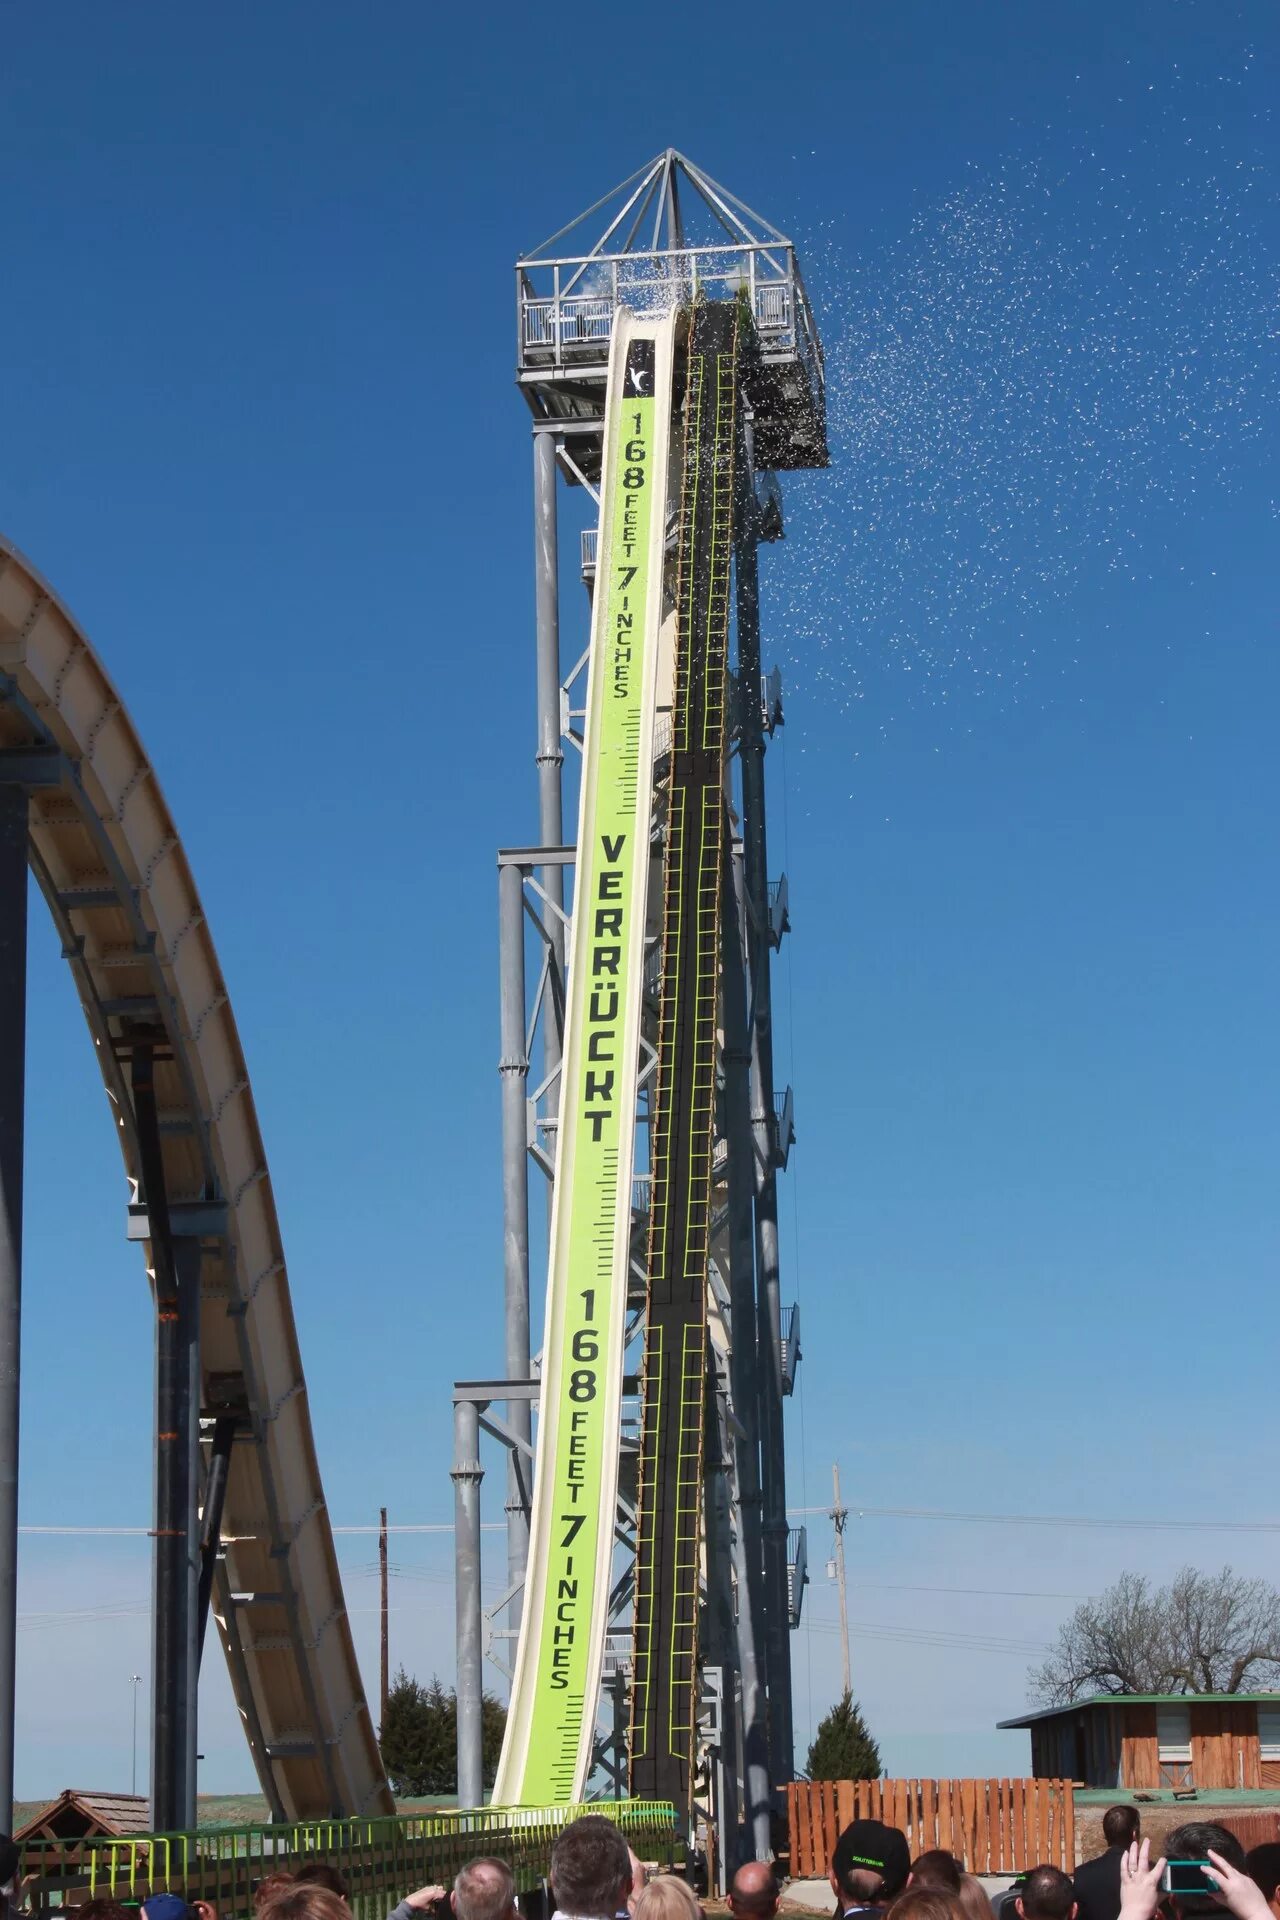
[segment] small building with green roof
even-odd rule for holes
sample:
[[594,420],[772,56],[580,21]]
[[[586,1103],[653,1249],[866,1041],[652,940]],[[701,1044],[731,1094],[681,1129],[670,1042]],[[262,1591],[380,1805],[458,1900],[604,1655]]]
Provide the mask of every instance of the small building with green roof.
[[1184,1793],[1229,1790],[1280,1788],[1280,1692],[1226,1694],[1096,1694],[1067,1705],[1047,1708],[997,1723],[1002,1730],[1027,1728],[1031,1738],[1031,1773],[1038,1778],[1072,1779],[1086,1788],[1164,1790]]

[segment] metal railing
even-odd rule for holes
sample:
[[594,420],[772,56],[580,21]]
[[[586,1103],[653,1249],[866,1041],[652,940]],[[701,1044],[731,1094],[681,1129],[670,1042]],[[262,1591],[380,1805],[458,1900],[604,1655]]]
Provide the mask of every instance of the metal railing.
[[789,907],[789,886],[785,873],[777,880],[768,882],[769,933],[772,946],[776,949],[780,948],[783,937],[790,930]]
[[245,1920],[252,1914],[254,1887],[269,1873],[288,1872],[320,1857],[336,1867],[347,1882],[355,1920],[382,1920],[407,1892],[434,1881],[448,1885],[463,1865],[478,1854],[498,1854],[510,1863],[520,1890],[536,1888],[547,1877],[553,1839],[567,1823],[585,1812],[601,1812],[616,1821],[639,1856],[670,1863],[674,1850],[675,1814],[669,1802],[625,1801],[559,1808],[438,1809],[383,1819],[328,1819],[277,1825],[247,1825],[167,1834],[27,1843],[22,1852],[23,1897],[30,1912],[38,1916],[57,1912],[98,1896],[133,1905],[161,1891],[210,1902],[223,1920]]
[[606,362],[614,313],[621,304],[643,312],[685,304],[700,295],[721,300],[745,296],[753,316],[764,361],[798,358],[808,374],[815,400],[820,406],[824,389],[823,361],[816,326],[793,247],[783,244],[741,244],[518,262],[518,370],[523,373]]
[[789,1086],[782,1090],[775,1090],[773,1098],[774,1149],[776,1166],[784,1169],[788,1163],[790,1151],[796,1140],[794,1120],[794,1096],[793,1089]]
[[781,1354],[782,1391],[784,1396],[793,1394],[798,1365],[801,1358],[800,1329],[800,1308],[797,1302],[789,1308],[783,1320],[780,1342]]
[[803,1526],[789,1530],[787,1548],[787,1590],[789,1627],[794,1630],[799,1626],[802,1612],[804,1588],[808,1581],[807,1566],[807,1529]]

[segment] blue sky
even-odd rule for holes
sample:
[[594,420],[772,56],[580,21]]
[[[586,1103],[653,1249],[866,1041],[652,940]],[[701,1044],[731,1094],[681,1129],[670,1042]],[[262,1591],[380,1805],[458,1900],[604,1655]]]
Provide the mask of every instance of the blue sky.
[[[529,442],[513,378],[511,262],[664,144],[679,145],[800,243],[828,347],[835,466],[788,487],[788,540],[765,556],[766,655],[785,666],[788,724],[771,755],[773,868],[789,872],[794,930],[779,976],[781,1076],[795,1080],[800,1141],[784,1193],[786,1292],[801,1295],[808,1352],[790,1417],[792,1506],[823,1506],[836,1457],[853,1506],[1248,1522],[1274,1517],[1265,1441],[1277,1235],[1275,620],[1276,177],[1271,119],[1280,37],[1270,6],[1200,0],[828,7],[791,17],[753,1],[646,15],[611,42],[606,16],[414,7],[7,8],[0,142],[6,191],[0,523],[76,608],[129,702],[184,835],[240,1021],[276,1185],[330,1510],[339,1525],[446,1521],[450,1382],[498,1365],[500,1266],[494,848],[534,837]],[[33,918],[23,1506],[27,1525],[148,1524],[150,1307],[94,1063],[49,926]],[[1067,1607],[1129,1566],[1163,1576],[1187,1560],[1277,1574],[1274,1534],[1031,1527],[867,1516],[850,1531],[855,1682],[894,1771],[1017,1771],[1026,1749],[992,1723],[1023,1705],[1023,1669]],[[146,1542],[25,1537],[18,1790],[128,1779],[130,1674],[146,1671]],[[393,1655],[421,1673],[452,1668],[447,1538],[398,1536]],[[839,1683],[825,1520],[814,1518],[808,1630],[795,1641],[800,1744]],[[202,1786],[231,1790],[251,1775],[217,1665],[205,1680]],[[376,1677],[372,1539],[340,1537],[367,1678]],[[587,608],[569,584],[564,645],[572,658]]]

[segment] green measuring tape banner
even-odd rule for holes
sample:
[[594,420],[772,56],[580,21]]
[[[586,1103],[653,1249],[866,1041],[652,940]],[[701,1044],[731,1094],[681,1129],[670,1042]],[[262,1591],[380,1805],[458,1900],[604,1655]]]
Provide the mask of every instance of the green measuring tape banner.
[[579,827],[536,1472],[522,1628],[495,1802],[508,1805],[557,1805],[580,1800],[589,1768],[606,1628],[615,1524],[626,1292],[629,1267],[637,1078],[652,796],[653,734],[671,403],[672,321],[639,319],[618,315],[611,358]]

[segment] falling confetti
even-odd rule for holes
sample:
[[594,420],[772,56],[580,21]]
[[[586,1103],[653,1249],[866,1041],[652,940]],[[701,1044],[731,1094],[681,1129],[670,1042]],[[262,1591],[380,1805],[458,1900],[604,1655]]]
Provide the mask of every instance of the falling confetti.
[[871,676],[900,675],[916,698],[950,706],[976,695],[1017,700],[1071,667],[1058,638],[1069,623],[1045,615],[1106,574],[1144,579],[1153,565],[1179,562],[1156,552],[1179,522],[1261,462],[1255,442],[1280,401],[1280,242],[1267,110],[1212,117],[1213,90],[1247,88],[1252,56],[1245,52],[1234,70],[1189,84],[1177,74],[1146,83],[1136,125],[1039,140],[1056,158],[1013,156],[992,172],[977,172],[919,214],[901,240],[878,256],[852,261],[834,244],[807,244],[808,275],[825,337],[832,471],[788,479],[788,507],[796,534],[769,569],[771,630],[781,641],[790,680],[829,706],[864,700]]

